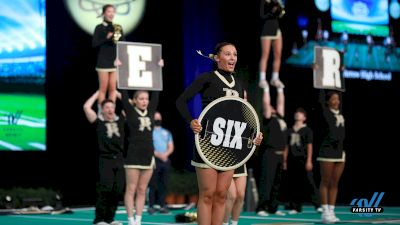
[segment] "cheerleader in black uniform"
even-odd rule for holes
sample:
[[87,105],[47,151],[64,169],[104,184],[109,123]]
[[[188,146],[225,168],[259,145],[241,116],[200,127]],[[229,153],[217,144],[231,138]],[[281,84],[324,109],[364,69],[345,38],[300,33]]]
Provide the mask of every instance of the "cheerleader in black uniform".
[[[247,168],[245,163],[244,165],[236,169],[235,169],[232,181],[230,186],[228,192],[226,203],[226,207],[223,225],[228,225],[230,220],[230,225],[237,225],[243,207],[245,195],[247,180]],[[244,91],[244,99],[247,100],[247,93],[248,92]]]
[[339,93],[332,91],[328,92],[325,96],[325,91],[321,89],[320,99],[324,121],[326,125],[325,134],[320,148],[319,155],[317,159],[320,163],[321,173],[321,179],[320,188],[321,202],[323,210],[321,217],[324,223],[332,223],[340,221],[335,215],[334,211],[337,195],[339,181],[344,169],[345,161],[345,154],[343,146],[345,135],[345,131],[344,118],[342,114],[340,105],[341,101]]
[[263,26],[261,35],[261,39],[262,53],[259,64],[260,82],[260,87],[264,87],[266,82],[266,77],[267,67],[271,46],[272,44],[274,57],[273,59],[272,78],[270,84],[279,88],[284,87],[284,84],[280,81],[279,77],[279,73],[281,64],[281,55],[283,42],[282,41],[282,36],[280,28],[278,19],[284,14],[284,10],[282,4],[279,0],[261,0],[260,11],[260,15],[262,22]]
[[[152,175],[155,164],[153,141],[152,136],[152,132],[154,125],[154,115],[158,102],[159,92],[152,92],[151,101],[149,101],[149,93],[146,91],[135,91],[131,106],[127,90],[122,90],[122,100],[124,111],[125,109],[127,123],[129,128],[128,145],[125,161],[126,183],[125,197],[124,197],[126,209],[128,216],[129,225],[141,225],[143,206],[144,208],[147,187]],[[133,209],[136,209],[136,220],[133,216]]]
[[247,182],[247,172],[246,163],[244,165],[236,169],[235,169],[232,181],[228,191],[226,203],[226,207],[223,225],[228,225],[230,220],[230,225],[237,225],[243,207],[245,195],[246,186]]
[[98,97],[99,92],[98,91],[86,101],[84,105],[84,112],[89,122],[95,125],[97,133],[99,149],[99,181],[97,186],[98,198],[96,203],[95,218],[93,222],[94,225],[108,224],[113,225],[122,225],[122,223],[114,220],[114,218],[118,205],[123,193],[124,181],[123,154],[124,132],[124,127],[125,119],[121,116],[119,117],[115,115],[115,103],[110,100],[104,100],[101,104],[101,114],[99,115],[91,108]]
[[268,216],[268,213],[272,213],[276,215],[285,215],[284,213],[278,210],[278,197],[281,181],[285,150],[286,150],[287,130],[286,122],[284,121],[285,99],[283,87],[277,89],[276,109],[271,104],[271,99],[268,85],[265,86],[263,86],[264,90],[263,99],[263,112],[264,118],[263,122],[266,139],[260,153],[261,166],[260,170],[259,187],[259,199],[256,211],[257,215],[262,216]]
[[313,150],[313,132],[311,128],[309,128],[305,122],[307,118],[307,112],[302,108],[298,108],[294,115],[295,123],[292,128],[288,129],[288,150],[284,160],[284,169],[287,169],[289,177],[289,201],[291,209],[288,214],[296,214],[302,212],[302,203],[305,201],[304,196],[308,196],[311,191],[311,197],[312,203],[317,211],[320,210],[319,194],[313,178],[313,164],[312,160]]
[[108,4],[103,6],[102,10],[102,14],[105,20],[100,24],[96,26],[93,36],[92,45],[98,50],[96,69],[98,73],[99,79],[99,95],[98,102],[100,103],[106,98],[106,94],[108,90],[108,99],[109,99],[115,102],[117,97],[116,80],[116,68],[114,62],[116,59],[116,41],[123,41],[124,37],[122,29],[120,31],[116,32],[114,28],[113,20],[115,13],[115,6]]
[[[201,74],[184,92],[176,101],[177,108],[180,113],[189,124],[194,133],[199,133],[202,128],[198,120],[192,117],[187,106],[187,102],[199,92],[202,97],[202,104],[203,108],[215,99],[226,96],[234,96],[244,98],[244,91],[241,83],[236,80],[233,75],[237,59],[237,51],[235,46],[230,43],[223,42],[218,44],[215,49],[213,59],[217,64],[217,70]],[[228,189],[231,183],[234,172],[233,170],[225,171],[218,171],[210,167],[204,162],[196,151],[194,151],[194,157],[191,164],[196,167],[199,190],[199,198],[197,206],[197,210],[198,214],[197,221],[199,225],[222,224],[225,210],[225,203]],[[255,140],[255,144],[260,145],[262,138],[262,134],[260,133]]]

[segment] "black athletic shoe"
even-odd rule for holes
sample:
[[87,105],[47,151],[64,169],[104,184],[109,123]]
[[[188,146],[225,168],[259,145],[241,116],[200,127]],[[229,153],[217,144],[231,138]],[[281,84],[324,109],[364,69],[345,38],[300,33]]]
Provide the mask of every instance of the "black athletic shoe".
[[157,211],[153,208],[151,207],[147,209],[148,214],[152,215]]

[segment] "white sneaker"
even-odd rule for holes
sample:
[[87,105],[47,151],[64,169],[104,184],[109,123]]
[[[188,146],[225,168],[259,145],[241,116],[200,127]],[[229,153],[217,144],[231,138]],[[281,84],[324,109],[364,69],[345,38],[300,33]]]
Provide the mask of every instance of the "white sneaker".
[[339,222],[340,220],[338,217],[337,218],[335,214],[332,210],[330,213],[333,221],[335,222]]
[[272,79],[270,82],[271,85],[276,87],[277,88],[284,88],[285,86],[281,80],[279,79]]
[[265,211],[263,209],[262,211],[258,211],[257,214],[259,216],[265,216],[265,217],[270,215]]
[[335,221],[334,217],[331,213],[327,212],[323,212],[321,215],[321,217],[322,223],[326,224],[330,224],[335,223]]
[[99,222],[98,222],[92,225],[109,225],[109,224],[103,221]]
[[287,213],[290,215],[294,215],[300,213],[299,211],[295,210],[291,210]]
[[281,211],[280,212],[279,210],[275,212],[274,215],[281,216],[285,216],[286,214]]
[[111,225],[123,225],[123,223],[118,221],[114,221],[109,224]]
[[137,225],[136,221],[132,222],[130,221],[129,220],[128,225]]
[[260,80],[259,83],[259,87],[263,89],[268,88],[269,88],[269,85],[267,81],[265,80]]

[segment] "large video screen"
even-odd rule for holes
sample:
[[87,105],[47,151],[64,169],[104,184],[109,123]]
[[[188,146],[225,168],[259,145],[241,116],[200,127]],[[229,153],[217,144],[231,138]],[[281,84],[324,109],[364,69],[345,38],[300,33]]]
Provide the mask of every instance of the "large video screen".
[[[321,15],[317,16],[305,16],[301,9],[293,12],[297,19],[297,25],[299,26],[300,34],[294,41],[290,56],[285,60],[287,64],[297,67],[311,68],[314,61],[314,51],[315,47],[327,47],[336,49],[343,53],[343,64],[345,68],[343,74],[344,78],[370,80],[391,81],[394,74],[400,73],[400,47],[396,42],[399,38],[399,27],[394,25],[393,21],[389,19],[387,0],[330,0],[330,12],[326,12],[325,19],[321,20]],[[322,21],[320,28],[308,24],[303,22],[308,20],[312,21]],[[328,27],[331,26],[333,32],[339,32],[339,34],[332,35]],[[323,12],[329,10],[321,7],[320,11]],[[329,16],[332,20],[326,20]]]
[[341,33],[345,31],[351,34],[367,35],[378,36],[386,36],[389,34],[389,30],[388,26],[389,22],[388,1],[386,0],[331,0],[332,31]]
[[24,150],[42,151],[46,150],[46,100],[44,91],[46,60],[46,25],[45,0],[0,0],[0,84],[0,150],[11,151],[26,151]]

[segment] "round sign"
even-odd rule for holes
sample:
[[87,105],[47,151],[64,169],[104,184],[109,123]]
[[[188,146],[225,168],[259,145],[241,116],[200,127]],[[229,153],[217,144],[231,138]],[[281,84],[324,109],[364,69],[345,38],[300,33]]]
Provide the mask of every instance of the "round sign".
[[111,4],[116,8],[116,13],[114,19],[114,23],[121,25],[125,34],[130,33],[139,23],[144,13],[146,0],[63,0],[71,16],[78,25],[86,32],[90,34],[93,34],[95,27],[102,22],[102,9],[103,5],[107,4]]
[[260,130],[260,125],[257,113],[251,105],[243,99],[236,97],[223,97],[217,99],[212,102],[203,110],[198,119],[201,124],[203,129],[200,133],[195,135],[195,142],[197,150],[200,156],[206,164],[215,169],[224,171],[236,169],[244,164],[252,155],[256,147],[253,142]]

